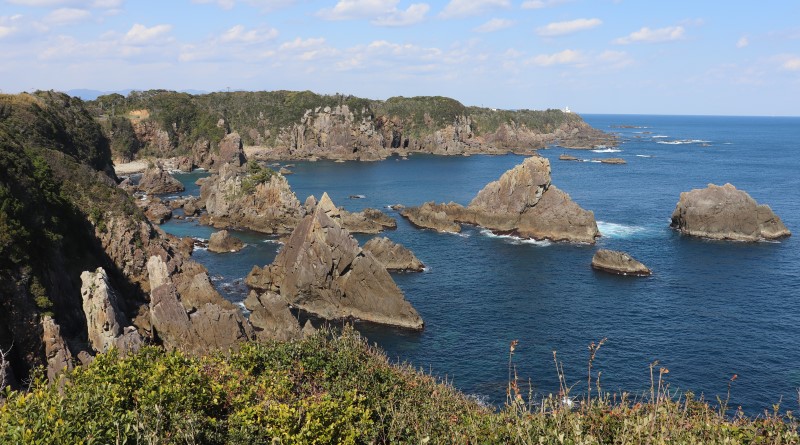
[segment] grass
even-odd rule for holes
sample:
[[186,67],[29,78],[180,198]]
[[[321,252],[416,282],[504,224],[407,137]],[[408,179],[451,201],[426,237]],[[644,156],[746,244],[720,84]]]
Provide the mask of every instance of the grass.
[[[714,406],[689,394],[674,395],[665,382],[666,369],[651,365],[653,379],[650,393],[640,396],[603,392],[591,363],[602,342],[590,350],[588,380],[596,389],[593,397],[574,398],[562,378],[561,391],[538,400],[521,390],[513,363],[515,343],[510,347],[507,403],[500,410],[481,405],[449,385],[405,365],[392,364],[380,350],[372,347],[350,327],[339,334],[326,329],[305,340],[288,343],[250,343],[229,355],[196,358],[149,348],[127,358],[113,352],[97,358],[93,364],[65,375],[60,385],[48,386],[37,379],[26,392],[6,390],[0,410],[0,443],[279,443],[283,444],[344,443],[384,444],[388,443],[533,444],[668,443],[799,443],[797,422],[790,412],[781,414],[777,410],[752,419],[739,412],[728,413],[726,404]],[[555,353],[556,369],[563,375]]]

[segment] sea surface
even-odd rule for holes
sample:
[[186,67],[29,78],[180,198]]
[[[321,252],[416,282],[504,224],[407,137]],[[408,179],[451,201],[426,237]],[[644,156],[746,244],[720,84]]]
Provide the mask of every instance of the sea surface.
[[[725,400],[730,383],[730,405],[756,416],[780,402],[782,409],[800,410],[800,154],[800,118],[619,115],[583,115],[591,126],[620,135],[620,147],[588,151],[552,147],[539,153],[551,160],[553,182],[582,207],[594,211],[602,235],[596,246],[527,241],[495,235],[467,225],[459,236],[417,229],[386,206],[399,203],[409,206],[429,201],[468,203],[482,187],[525,159],[516,155],[456,157],[419,155],[376,162],[295,162],[288,180],[300,200],[327,192],[336,204],[352,211],[376,206],[397,219],[398,229],[382,234],[410,248],[428,266],[425,272],[392,275],[426,323],[421,333],[357,322],[358,329],[395,359],[446,379],[462,390],[488,403],[503,404],[508,380],[509,343],[519,339],[513,361],[519,380],[539,395],[559,391],[554,350],[573,394],[585,393],[589,343],[607,338],[594,363],[604,391],[626,391],[637,396],[650,391],[650,365],[670,370],[663,377],[673,391],[692,391],[715,403],[718,396]],[[667,226],[681,192],[729,182],[770,206],[796,236],[776,242],[746,243],[707,241],[681,236]],[[216,254],[197,249],[193,256],[207,267],[224,296],[241,302],[248,290],[241,282],[254,265],[270,264],[281,245],[257,233],[236,233],[249,244],[240,253]],[[618,277],[591,270],[591,257],[598,248],[622,249],[649,266],[655,274],[647,278]],[[162,227],[170,233],[207,238],[213,230],[190,222],[173,220]],[[623,157],[627,165],[602,164],[591,160],[604,157]],[[179,176],[197,194],[196,180],[202,172]],[[558,161],[565,152],[588,162]],[[356,236],[362,243],[370,237]]]

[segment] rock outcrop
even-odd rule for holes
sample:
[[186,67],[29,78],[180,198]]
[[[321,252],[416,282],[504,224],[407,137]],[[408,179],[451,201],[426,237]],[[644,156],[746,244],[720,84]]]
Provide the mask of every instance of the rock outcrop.
[[82,287],[81,294],[83,301],[83,309],[86,317],[89,343],[94,351],[102,353],[114,347],[124,353],[138,350],[142,344],[142,339],[135,328],[130,325],[119,307],[117,294],[110,286],[108,275],[103,268],[97,268],[94,272],[86,271],[81,274]]
[[237,167],[243,166],[246,161],[246,159],[243,148],[242,140],[239,134],[234,132],[225,136],[219,143],[219,155],[215,158],[214,166],[219,166],[228,163],[232,164]]
[[244,243],[239,239],[233,236],[226,230],[222,230],[214,233],[209,237],[208,250],[215,253],[236,252],[244,248]]
[[61,328],[50,315],[46,315],[42,317],[42,337],[44,346],[46,370],[48,381],[52,382],[56,381],[60,373],[73,368],[72,361],[72,355],[64,339],[61,334]]
[[181,300],[182,296],[170,272],[168,263],[158,256],[152,256],[148,261],[147,266],[150,276],[150,285],[151,289],[149,306],[150,322],[155,337],[169,350],[178,349],[194,354],[201,355],[216,351],[226,351],[237,348],[243,342],[251,339],[255,336],[252,327],[237,308],[218,294],[213,295],[212,301],[197,305],[188,311]]
[[405,217],[414,225],[420,228],[431,229],[440,232],[459,233],[462,227],[450,216],[463,210],[463,207],[458,204],[452,202],[448,204],[437,204],[434,202],[427,202],[419,207],[409,207],[403,208],[400,212],[401,216]]
[[324,192],[318,203],[312,196],[307,199],[306,206],[308,213],[312,212],[318,205],[331,218],[350,233],[356,233],[375,234],[388,229],[397,229],[396,221],[379,210],[371,208],[367,208],[360,212],[350,212],[340,207],[336,207],[326,192]]
[[159,166],[155,165],[145,170],[137,186],[138,190],[150,194],[160,194],[180,192],[184,191],[185,189],[181,182],[176,179],[168,172]]
[[400,244],[396,243],[385,237],[376,237],[364,244],[363,250],[372,254],[387,270],[406,271],[422,271],[425,266],[411,251]]
[[304,209],[290,188],[287,180],[278,173],[267,174],[267,169],[255,174],[229,163],[221,166],[217,174],[204,181],[201,187],[201,200],[207,211],[209,224],[217,228],[244,228],[270,234],[289,234],[305,214]]
[[670,226],[687,235],[720,240],[729,240],[753,242],[763,240],[772,240],[790,236],[791,232],[786,227],[778,216],[766,205],[760,205],[745,192],[737,189],[731,184],[720,186],[709,184],[707,188],[683,192],[672,215]]
[[247,282],[249,286],[279,293],[292,306],[326,319],[354,318],[379,323],[414,329],[422,329],[423,321],[394,282],[384,266],[369,253],[362,250],[355,239],[325,212],[325,206],[317,205],[315,211],[302,220],[272,264],[263,269],[256,268],[248,275]]
[[252,290],[244,302],[246,308],[252,312],[249,319],[255,330],[256,337],[260,340],[268,340],[287,341],[302,338],[304,335],[298,321],[291,312],[287,303],[280,295],[268,291],[260,294]]
[[652,271],[643,264],[624,252],[601,249],[594,254],[591,264],[594,269],[614,274],[622,275],[641,276],[650,276]]
[[510,234],[524,238],[587,243],[593,244],[596,237],[600,236],[593,212],[582,209],[567,194],[551,184],[550,164],[546,158],[535,156],[527,159],[501,176],[499,180],[487,184],[476,196],[466,208],[456,203],[442,204],[427,203],[418,208],[406,208],[400,213],[416,225],[443,231],[458,231],[456,223],[466,223],[480,226],[501,234]]
[[152,222],[156,224],[162,224],[172,217],[172,209],[165,204],[161,199],[152,196],[145,199],[140,199],[136,200],[137,206],[142,209],[146,217]]

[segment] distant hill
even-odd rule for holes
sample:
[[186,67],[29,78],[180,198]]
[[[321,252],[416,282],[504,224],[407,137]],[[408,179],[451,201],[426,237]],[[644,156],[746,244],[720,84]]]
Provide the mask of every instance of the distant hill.
[[[89,89],[72,89],[65,92],[72,97],[77,97],[85,101],[92,101],[103,95],[118,94],[126,96],[135,89],[128,89],[109,91],[104,91]],[[185,89],[186,90],[181,90],[181,92],[193,95],[207,94],[208,92],[203,90]]]

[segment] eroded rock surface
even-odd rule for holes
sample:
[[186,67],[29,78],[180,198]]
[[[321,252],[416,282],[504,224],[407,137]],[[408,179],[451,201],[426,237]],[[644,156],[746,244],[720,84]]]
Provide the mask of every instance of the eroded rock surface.
[[255,330],[256,337],[261,340],[270,340],[287,341],[302,338],[304,335],[297,319],[291,312],[287,303],[281,296],[276,293],[268,291],[260,294],[252,290],[244,302],[246,308],[252,312],[249,319]]
[[263,269],[254,268],[247,280],[249,286],[279,293],[289,303],[298,308],[326,319],[355,318],[385,324],[421,330],[423,324],[422,320],[397,286],[383,265],[369,253],[362,250],[354,238],[325,212],[326,206],[317,205],[315,211],[302,220],[272,264]]
[[614,274],[622,275],[643,276],[647,276],[651,275],[651,270],[643,264],[624,252],[601,249],[594,254],[591,264],[594,269]]
[[208,250],[212,252],[220,253],[240,251],[244,247],[244,243],[239,239],[233,236],[226,230],[222,230],[212,234],[209,239]]
[[111,347],[115,347],[124,353],[138,350],[142,344],[142,340],[136,329],[132,327],[119,307],[117,293],[110,285],[108,276],[104,268],[98,268],[94,272],[86,271],[81,274],[81,294],[83,301],[83,309],[86,317],[89,343],[96,352],[107,352]]
[[370,253],[382,264],[389,270],[408,271],[423,271],[424,265],[411,251],[400,244],[396,243],[385,237],[376,237],[364,244],[363,250]]
[[600,236],[593,213],[580,208],[568,195],[551,184],[550,165],[546,158],[535,156],[527,159],[502,175],[499,180],[487,184],[465,208],[457,203],[443,204],[427,203],[420,207],[404,209],[401,214],[417,226],[452,232],[460,230],[457,223],[466,223],[480,226],[498,233],[511,234],[525,238],[587,243],[594,243],[596,237]]
[[331,218],[350,233],[356,233],[375,234],[388,229],[396,229],[397,225],[395,220],[377,209],[367,208],[360,212],[351,212],[336,206],[325,191],[317,203],[313,195],[308,198],[305,205],[309,213],[313,211],[318,205]]
[[145,170],[137,186],[138,190],[150,194],[160,194],[180,192],[184,191],[185,189],[181,182],[176,179],[168,172],[159,166],[155,165]]
[[719,186],[710,183],[706,189],[697,189],[681,193],[679,201],[672,215],[670,226],[687,235],[713,239],[755,242],[762,240],[772,240],[790,236],[791,232],[786,227],[778,216],[766,205],[760,205],[744,191],[738,190],[731,184]]
[[240,227],[271,234],[289,234],[305,214],[304,209],[290,188],[287,180],[281,175],[277,173],[259,176],[248,172],[246,168],[240,168],[233,164],[225,164],[220,167],[218,174],[211,177],[201,185],[201,200],[205,205],[208,215],[209,224],[218,228]]

